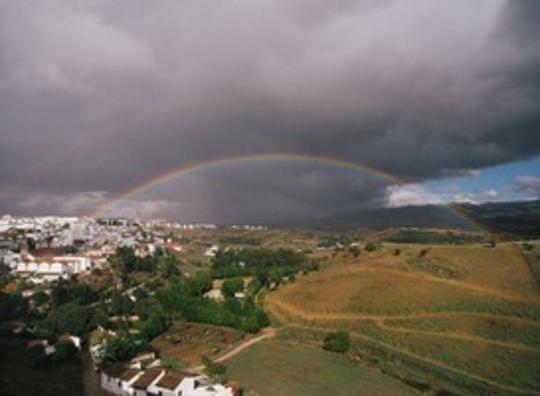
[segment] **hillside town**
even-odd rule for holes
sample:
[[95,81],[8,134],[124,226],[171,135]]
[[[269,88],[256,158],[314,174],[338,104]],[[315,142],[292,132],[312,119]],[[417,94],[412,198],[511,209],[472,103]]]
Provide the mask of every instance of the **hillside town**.
[[[150,344],[154,338],[170,327],[173,319],[164,313],[160,304],[154,296],[159,285],[176,285],[178,277],[190,280],[189,272],[181,272],[175,255],[183,251],[182,244],[161,230],[179,230],[216,229],[214,224],[179,224],[156,221],[143,222],[120,218],[62,217],[57,216],[35,217],[13,217],[5,214],[0,220],[0,264],[3,290],[0,302],[0,331],[10,333],[27,341],[27,350],[36,351],[36,362],[45,361],[54,364],[77,356],[90,358],[93,369],[99,374],[99,384],[104,394],[133,395],[232,396],[242,390],[237,384],[229,384],[221,374],[222,366],[208,361],[203,366],[180,367],[169,360],[164,362]],[[209,285],[201,287],[199,302],[219,293],[219,300],[225,300],[220,291],[213,290],[215,282],[204,279]],[[204,257],[211,258],[217,254],[219,247],[214,244],[204,248]],[[233,291],[233,298],[243,300],[247,282]],[[255,323],[254,331],[260,327]]]

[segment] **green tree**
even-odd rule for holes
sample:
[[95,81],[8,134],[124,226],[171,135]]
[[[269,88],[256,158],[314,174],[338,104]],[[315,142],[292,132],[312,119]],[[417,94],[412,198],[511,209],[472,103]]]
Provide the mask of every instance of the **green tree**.
[[55,361],[64,362],[62,361],[67,361],[71,360],[75,358],[78,352],[77,348],[71,341],[67,340],[61,339],[54,345],[55,349],[55,352],[53,357]]
[[229,297],[234,297],[235,293],[240,292],[242,291],[244,287],[244,283],[242,278],[229,278],[224,281],[221,289],[224,296]]
[[163,313],[153,312],[143,321],[139,322],[139,328],[143,336],[148,340],[150,340],[165,332],[168,327],[166,317]]
[[372,252],[376,250],[377,249],[377,245],[373,242],[368,242],[365,246],[365,250],[368,252]]
[[134,304],[130,297],[115,290],[112,295],[110,308],[112,313],[115,315],[128,315],[132,313]]
[[32,299],[33,301],[36,306],[40,306],[48,302],[50,299],[49,295],[42,290],[38,290],[32,297]]
[[247,294],[252,297],[256,295],[259,290],[261,289],[262,285],[258,277],[254,277],[250,282],[248,285],[247,290]]
[[50,312],[44,322],[45,327],[49,330],[50,333],[58,336],[67,333],[75,335],[84,335],[93,328],[92,311],[90,308],[81,306],[78,302],[71,302],[60,306]]
[[138,354],[149,350],[150,348],[148,343],[144,339],[128,334],[121,334],[116,336],[107,338],[104,344],[102,352],[102,361],[105,366],[109,365],[117,361],[126,361],[131,359]]
[[20,294],[14,293],[6,295],[2,295],[0,292],[0,321],[6,320],[10,320],[15,319],[25,314],[28,308],[26,300],[24,300]]
[[159,258],[158,265],[158,273],[163,277],[167,279],[175,276],[179,276],[180,272],[178,268],[178,263],[175,257],[171,255],[166,255],[168,256],[163,256]]
[[350,348],[350,337],[347,331],[338,331],[329,334],[324,338],[323,349],[330,351],[339,353],[343,353],[347,352]]

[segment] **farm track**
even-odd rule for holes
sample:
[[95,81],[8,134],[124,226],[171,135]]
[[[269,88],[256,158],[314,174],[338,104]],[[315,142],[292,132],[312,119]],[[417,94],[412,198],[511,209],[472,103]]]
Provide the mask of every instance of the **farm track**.
[[270,328],[261,335],[257,337],[252,338],[242,343],[231,350],[227,352],[223,355],[213,360],[216,363],[222,362],[229,359],[234,356],[246,349],[257,343],[270,338],[275,337],[276,333],[275,329]]
[[386,314],[372,314],[350,313],[320,312],[316,313],[303,310],[294,305],[273,297],[269,299],[267,295],[266,307],[275,315],[275,310],[272,305],[276,306],[280,309],[302,319],[304,321],[329,321],[333,320],[354,321],[362,320],[367,321],[371,321],[380,324],[387,320],[407,320],[433,318],[440,318],[464,315],[482,317],[492,319],[503,319],[520,323],[529,324],[535,324],[540,326],[540,322],[534,320],[521,317],[486,313],[481,312],[459,311],[425,312],[392,315]]
[[[255,344],[267,339],[275,337],[276,333],[276,329],[270,327],[263,330],[263,334],[260,335],[254,338],[251,338],[241,343],[217,358],[213,359],[213,363],[220,363],[225,361],[235,356]],[[195,372],[202,373],[205,368],[206,367],[202,365],[191,367],[191,370]]]

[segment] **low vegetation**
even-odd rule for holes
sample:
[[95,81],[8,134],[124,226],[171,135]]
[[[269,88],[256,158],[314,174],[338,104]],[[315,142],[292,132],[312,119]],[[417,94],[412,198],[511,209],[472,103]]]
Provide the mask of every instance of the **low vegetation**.
[[343,353],[347,352],[350,348],[350,344],[351,342],[349,334],[345,331],[339,331],[328,334],[324,339],[323,348],[324,349],[332,352]]
[[325,351],[314,346],[274,339],[257,344],[231,359],[227,364],[229,379],[237,381],[247,388],[251,389],[261,396],[271,396],[275,395],[288,396],[334,395],[355,396],[364,391],[370,395],[411,395],[416,394],[411,388],[376,371],[361,365],[354,365],[343,355]]

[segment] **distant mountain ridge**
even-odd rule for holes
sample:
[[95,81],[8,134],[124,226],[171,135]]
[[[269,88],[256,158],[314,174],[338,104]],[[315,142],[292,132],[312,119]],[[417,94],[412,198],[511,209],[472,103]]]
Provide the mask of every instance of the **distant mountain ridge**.
[[468,230],[482,230],[512,236],[521,236],[525,237],[540,236],[540,200],[532,201],[498,202],[481,204],[455,203],[447,206],[439,205],[407,206],[403,207],[367,209],[362,211],[344,212],[331,218],[322,220],[315,220],[301,224],[286,224],[290,226],[303,226],[319,228],[354,228],[363,227],[377,230],[394,227],[413,227],[454,228]]

